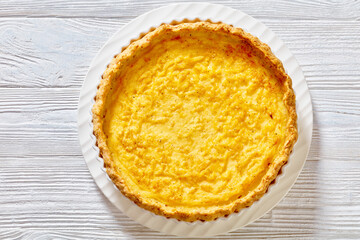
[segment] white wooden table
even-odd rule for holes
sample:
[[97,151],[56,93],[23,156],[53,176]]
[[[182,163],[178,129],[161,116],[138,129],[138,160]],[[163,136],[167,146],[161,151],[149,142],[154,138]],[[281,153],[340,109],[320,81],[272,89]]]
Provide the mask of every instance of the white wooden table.
[[[132,221],[113,206],[102,194],[95,184],[84,162],[77,137],[76,112],[80,88],[92,59],[106,40],[122,26],[138,15],[171,2],[163,0],[123,1],[112,0],[96,1],[56,1],[52,0],[38,1],[14,1],[2,0],[0,4],[0,239],[24,238],[29,239],[104,239],[176,239],[148,229]],[[314,239],[360,239],[360,1],[354,1],[244,1],[228,1],[222,4],[244,11],[266,24],[283,40],[297,58],[304,72],[312,97],[314,112],[314,128],[312,145],[305,167],[293,188],[279,205],[259,220],[235,232],[219,236],[220,239],[283,238]]]

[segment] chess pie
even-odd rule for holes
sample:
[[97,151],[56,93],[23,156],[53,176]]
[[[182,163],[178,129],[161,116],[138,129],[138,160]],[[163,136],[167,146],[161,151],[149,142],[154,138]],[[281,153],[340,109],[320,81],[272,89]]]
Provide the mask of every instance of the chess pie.
[[156,214],[189,222],[198,220],[209,221],[231,214],[249,206],[265,194],[270,184],[277,176],[280,169],[287,161],[297,139],[297,118],[295,106],[295,98],[290,77],[285,73],[282,63],[275,57],[268,46],[241,29],[226,24],[197,21],[189,23],[163,24],[130,43],[120,54],[116,55],[103,74],[92,109],[94,132],[107,173],[121,192],[139,206]]

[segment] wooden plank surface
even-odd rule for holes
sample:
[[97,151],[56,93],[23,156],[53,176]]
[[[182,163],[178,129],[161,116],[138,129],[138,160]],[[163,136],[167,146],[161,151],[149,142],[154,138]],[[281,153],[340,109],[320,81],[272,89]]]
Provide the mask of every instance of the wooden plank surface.
[[[148,229],[132,221],[113,206],[99,191],[85,165],[77,137],[76,109],[81,85],[91,61],[99,49],[112,34],[134,17],[154,8],[164,5],[166,1],[46,1],[4,1],[0,3],[0,194],[0,239],[178,239]],[[282,39],[295,55],[303,70],[311,92],[314,110],[314,132],[309,157],[297,182],[280,204],[259,220],[232,233],[221,235],[216,239],[254,239],[261,238],[286,239],[290,238],[305,239],[359,239],[360,233],[360,29],[360,3],[356,1],[300,1],[224,1],[223,4],[242,10],[264,22]]]
[[[50,18],[0,18],[0,64],[0,87],[69,87],[80,88],[92,59],[109,37],[132,18],[121,19],[83,18],[68,19]],[[310,89],[319,89],[330,88],[334,91],[351,87],[360,88],[359,78],[360,72],[358,57],[360,53],[360,25],[358,21],[329,21],[293,20],[283,21],[260,19],[283,40],[297,58],[303,70],[309,85]]]
[[[120,1],[112,0],[103,0],[99,1],[95,0],[88,1],[82,0],[78,0],[74,1],[70,0],[57,1],[51,0],[36,0],[34,1],[20,0],[3,1],[1,5],[1,11],[0,16],[21,17],[54,17],[77,18],[87,17],[112,18],[135,17],[153,9],[166,5],[179,2],[175,0],[142,0],[132,1],[124,0]],[[359,1],[350,0],[338,1],[334,1],[318,0],[314,1],[300,0],[293,1],[287,0],[271,0],[267,1],[257,0],[248,1],[246,0],[234,1],[230,0],[220,1],[211,0],[206,2],[216,3],[239,9],[257,18],[282,19],[305,19],[318,20],[323,19],[328,20],[332,19],[341,20],[358,20],[360,16],[360,5]],[[191,0],[184,0],[183,2],[195,2]]]

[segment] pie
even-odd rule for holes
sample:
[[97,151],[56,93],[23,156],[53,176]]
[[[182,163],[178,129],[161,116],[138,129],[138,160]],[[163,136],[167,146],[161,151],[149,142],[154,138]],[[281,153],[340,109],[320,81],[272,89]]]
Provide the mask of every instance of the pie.
[[94,131],[106,171],[113,182],[123,194],[139,206],[156,214],[189,222],[198,220],[209,221],[231,214],[249,206],[264,195],[281,168],[287,161],[297,139],[297,118],[295,106],[295,98],[290,77],[285,73],[282,63],[274,55],[268,46],[241,29],[226,24],[198,21],[161,25],[128,45],[120,54],[116,55],[103,74],[95,99],[95,103],[92,110]]

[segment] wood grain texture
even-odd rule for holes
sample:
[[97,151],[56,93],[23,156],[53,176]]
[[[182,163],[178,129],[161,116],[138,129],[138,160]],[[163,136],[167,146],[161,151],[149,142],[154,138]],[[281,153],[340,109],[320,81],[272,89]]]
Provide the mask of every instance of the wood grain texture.
[[[132,18],[149,10],[165,4],[165,0],[153,1],[32,1],[4,1],[0,3],[0,188],[0,239],[182,239],[150,230],[132,221],[118,210],[104,197],[96,186],[84,162],[77,137],[76,111],[80,88],[92,59],[107,39]],[[303,70],[311,92],[314,110],[314,130],[312,144],[307,162],[297,182],[280,204],[256,222],[234,232],[219,236],[213,239],[359,239],[360,233],[360,24],[360,1],[257,1],[223,1],[225,5],[242,10],[262,21],[282,39],[295,55]]]
[[[150,231],[130,220],[111,205],[96,187],[83,161],[76,134],[76,110],[79,90],[71,88],[52,88],[48,89],[34,88],[29,89],[3,88],[0,91],[0,128],[5,134],[0,139],[0,154],[2,165],[0,172],[0,203],[2,207],[0,226],[9,226],[19,228],[15,233],[24,236],[55,237],[65,231],[71,236],[89,238],[93,232],[101,234],[110,238],[115,234],[120,237],[142,239],[146,237],[151,239],[162,238],[161,234]],[[285,199],[271,212],[253,224],[232,234],[223,236],[247,239],[253,236],[284,238],[292,237],[307,238],[334,236],[343,236],[345,229],[358,233],[360,216],[359,212],[360,200],[360,164],[354,153],[359,145],[360,133],[360,114],[358,110],[359,102],[354,101],[358,95],[358,91],[349,91],[345,94],[335,94],[330,99],[324,91],[312,90],[315,113],[314,137],[308,160],[303,171],[295,185]],[[265,229],[267,233],[257,235]]]
[[[107,39],[126,23],[130,21],[129,18],[120,20],[116,19],[67,19],[47,18],[43,19],[11,18],[0,18],[0,69],[0,87],[81,87],[88,68],[92,59],[100,49]],[[360,89],[359,79],[360,73],[358,54],[360,56],[360,23],[355,21],[319,21],[299,20],[280,21],[260,19],[280,37],[290,49],[300,63],[311,89],[324,89],[324,87],[335,90],[352,88]]]
[[[0,17],[55,17],[78,18],[85,17],[112,18],[135,17],[153,9],[166,5],[179,2],[175,0],[144,0],[130,1],[124,0],[120,1],[112,0],[104,0],[100,1],[94,0],[89,1],[79,0],[66,0],[62,1],[46,0],[27,1],[25,0],[15,0],[11,1],[3,1],[1,8]],[[220,3],[227,6],[239,9],[257,18],[284,19],[305,19],[318,20],[323,19],[327,20],[331,19],[342,20],[359,20],[360,14],[360,3],[354,0],[334,1],[318,0],[314,1],[298,0],[294,1],[288,0],[278,0],[263,1],[259,0],[247,1],[247,0],[233,1],[229,0],[219,1],[210,0],[205,2]],[[181,2],[194,2],[191,0],[185,0]]]

